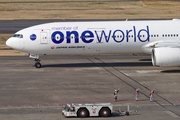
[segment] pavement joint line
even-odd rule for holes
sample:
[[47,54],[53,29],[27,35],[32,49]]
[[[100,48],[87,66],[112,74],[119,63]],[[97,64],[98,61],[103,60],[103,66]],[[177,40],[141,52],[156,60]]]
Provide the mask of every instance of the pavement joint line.
[[179,116],[170,111],[165,111],[165,112],[175,118],[180,118]]
[[3,107],[0,107],[0,110],[9,109],[36,109],[49,108],[62,108],[62,106],[40,106],[36,105],[38,106],[20,106],[19,107],[17,106],[12,107],[14,106]]
[[[25,105],[27,104],[20,106],[16,106],[12,107],[14,106],[0,107],[0,109],[14,109],[17,108],[15,109],[20,108],[62,108],[62,105],[52,105],[54,104],[46,105],[37,104],[35,105]],[[120,104],[122,103],[114,104],[112,102],[112,106],[116,106],[114,107],[121,106],[119,107],[130,105],[128,106],[139,107],[139,105],[131,103]],[[142,106],[152,105],[152,104],[140,104],[141,106],[144,105]],[[153,104],[153,105],[158,106],[155,104]]]
[[[44,106],[40,105],[34,106],[27,105],[23,106],[18,106],[20,107],[16,106],[12,107],[14,106],[2,107],[0,107],[0,110],[4,110],[7,109],[5,110],[10,109],[35,109],[39,108],[37,109],[48,108],[59,108],[59,109],[64,107],[61,105],[50,105]],[[119,105],[121,104],[117,105],[111,105],[114,106],[118,106],[123,107],[121,106],[126,106],[129,104]],[[136,106],[138,105],[133,105]],[[131,104],[131,106],[132,106],[132,105]]]

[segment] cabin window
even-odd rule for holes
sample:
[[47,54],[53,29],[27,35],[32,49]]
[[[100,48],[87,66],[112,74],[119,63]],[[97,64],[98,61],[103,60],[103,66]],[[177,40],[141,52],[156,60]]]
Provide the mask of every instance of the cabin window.
[[14,34],[13,37],[19,38],[23,38],[23,35],[21,34]]
[[115,36],[112,36],[112,38],[115,38]]

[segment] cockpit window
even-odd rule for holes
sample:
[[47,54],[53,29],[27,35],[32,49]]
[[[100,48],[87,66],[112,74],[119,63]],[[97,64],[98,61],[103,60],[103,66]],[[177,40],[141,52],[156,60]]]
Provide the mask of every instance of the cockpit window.
[[14,34],[13,37],[19,38],[23,38],[23,35],[21,34]]

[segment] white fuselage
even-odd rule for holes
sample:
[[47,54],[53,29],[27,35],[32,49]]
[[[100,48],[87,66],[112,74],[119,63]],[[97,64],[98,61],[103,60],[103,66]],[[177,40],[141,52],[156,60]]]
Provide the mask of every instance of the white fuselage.
[[29,53],[34,54],[91,54],[114,53],[141,53],[143,52],[151,54],[152,49],[144,48],[142,47],[147,45],[156,41],[180,41],[180,20],[154,20],[152,21],[106,21],[84,22],[60,22],[50,23],[38,25],[32,27],[26,28],[15,33],[17,35],[22,35],[22,37],[12,37],[7,40],[6,44],[11,47],[18,50]]

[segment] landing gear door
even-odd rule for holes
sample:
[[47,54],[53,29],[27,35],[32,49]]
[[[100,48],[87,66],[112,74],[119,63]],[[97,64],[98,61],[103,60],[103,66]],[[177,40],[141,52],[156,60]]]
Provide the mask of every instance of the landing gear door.
[[40,36],[40,43],[43,44],[48,44],[49,38],[49,34],[47,33],[50,33],[46,30],[47,31],[41,31]]

